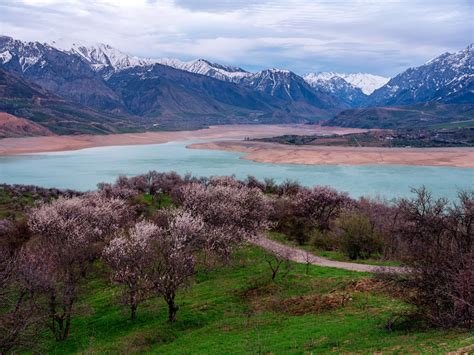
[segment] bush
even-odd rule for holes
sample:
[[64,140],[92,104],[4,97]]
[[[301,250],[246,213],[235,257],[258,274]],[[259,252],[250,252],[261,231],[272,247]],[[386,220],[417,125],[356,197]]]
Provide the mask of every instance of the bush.
[[380,252],[382,247],[380,235],[372,226],[367,216],[356,212],[342,215],[336,222],[336,226],[341,250],[352,260],[363,258],[370,258],[372,254]]
[[323,231],[331,228],[332,221],[340,215],[344,210],[348,210],[353,206],[354,202],[346,193],[340,193],[329,187],[316,186],[311,189],[300,189],[294,198],[293,214],[298,217],[306,219],[311,226]]
[[474,318],[474,193],[461,193],[457,204],[451,205],[444,199],[433,199],[430,193],[423,188],[415,191],[416,197],[410,200],[401,200],[399,204],[400,215],[404,223],[400,225],[398,233],[400,238],[405,244],[405,254],[403,260],[410,268],[410,272],[405,275],[395,277],[396,285],[405,291],[406,300],[417,307],[418,313],[432,325],[444,327],[451,327],[462,326],[471,328]]
[[328,251],[332,251],[337,249],[338,247],[338,241],[337,239],[332,232],[326,231],[314,230],[311,234],[310,240],[310,244],[316,247],[316,248]]
[[279,230],[285,234],[289,240],[295,241],[300,245],[304,245],[308,243],[310,239],[311,229],[308,224],[306,220],[293,216],[289,216],[282,220],[279,226]]

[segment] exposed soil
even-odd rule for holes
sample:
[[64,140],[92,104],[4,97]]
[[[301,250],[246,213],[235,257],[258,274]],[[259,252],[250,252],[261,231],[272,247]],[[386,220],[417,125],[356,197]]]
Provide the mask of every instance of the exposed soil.
[[197,149],[207,149],[247,153],[241,158],[263,163],[297,164],[318,165],[405,165],[428,166],[440,166],[470,168],[474,168],[474,148],[395,148],[373,147],[345,147],[308,145],[304,146],[293,146],[275,143],[238,141],[217,141],[213,142],[191,144],[188,148]]

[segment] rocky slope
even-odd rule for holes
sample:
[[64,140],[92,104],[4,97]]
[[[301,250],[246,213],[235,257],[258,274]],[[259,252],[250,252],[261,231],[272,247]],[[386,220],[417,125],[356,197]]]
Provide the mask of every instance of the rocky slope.
[[198,74],[209,76],[219,80],[237,83],[243,78],[251,75],[252,74],[239,67],[227,66],[216,63],[213,63],[204,59],[199,59],[191,61],[185,62],[175,59],[166,59],[157,60],[158,63],[172,67],[176,69],[182,70]]
[[89,133],[102,134],[138,130],[153,129],[153,123],[138,117],[131,117],[95,110],[60,97],[48,91],[34,83],[29,82],[12,73],[0,68],[0,112],[5,112],[26,119],[42,126],[57,134],[66,134]]
[[424,102],[459,103],[474,103],[474,45],[472,44],[466,48],[456,53],[445,53],[429,61],[422,66],[410,68],[393,78],[385,85],[373,93],[368,99],[366,106],[380,106],[409,105]]
[[89,64],[77,56],[57,49],[49,45],[36,42],[24,42],[0,35],[0,67],[16,74],[26,80],[37,84],[49,91],[59,96],[87,106],[117,112],[123,111],[123,107],[117,96],[106,84],[103,77],[91,69]]
[[358,107],[363,105],[367,98],[367,95],[358,87],[354,86],[338,75],[331,73],[310,73],[303,76],[304,80],[314,88],[333,95],[343,102],[349,107]]

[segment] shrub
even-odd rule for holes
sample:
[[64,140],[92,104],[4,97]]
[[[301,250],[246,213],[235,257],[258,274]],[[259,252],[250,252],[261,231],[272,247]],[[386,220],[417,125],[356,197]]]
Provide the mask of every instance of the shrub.
[[355,212],[351,212],[353,213],[341,215],[336,222],[337,232],[341,250],[351,259],[353,260],[361,258],[370,258],[372,254],[380,252],[382,246],[380,237],[378,233],[365,215]]
[[420,315],[435,326],[448,327],[463,326],[471,328],[474,318],[474,192],[460,194],[458,202],[451,206],[445,199],[434,199],[426,189],[415,190],[416,197],[410,200],[404,199],[399,202],[400,215],[403,222],[399,227],[399,236],[406,245],[403,260],[410,268],[410,272],[402,276],[395,276],[396,285],[405,291],[406,300],[416,306]]
[[339,247],[338,240],[331,231],[325,231],[313,230],[310,237],[310,244],[316,247],[316,248],[328,251],[336,250]]
[[403,254],[403,244],[396,232],[400,223],[403,223],[400,218],[400,214],[397,205],[392,202],[385,201],[377,199],[361,198],[357,203],[356,210],[367,216],[368,219],[373,228],[376,229],[380,236],[382,244],[382,255],[384,259],[399,259]]
[[301,189],[296,195],[294,199],[294,215],[308,220],[312,227],[322,230],[329,230],[331,222],[345,209],[351,207],[353,202],[346,193],[340,193],[329,187],[316,186],[312,189]]

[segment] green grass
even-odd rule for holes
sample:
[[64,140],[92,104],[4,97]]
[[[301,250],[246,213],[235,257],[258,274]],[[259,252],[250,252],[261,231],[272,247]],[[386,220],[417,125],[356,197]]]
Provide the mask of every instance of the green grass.
[[447,123],[438,124],[430,126],[429,128],[432,129],[445,129],[458,128],[473,127],[474,125],[474,120],[469,120],[465,121],[459,121]]
[[[247,247],[236,252],[230,264],[208,272],[198,272],[194,283],[185,291],[180,292],[176,300],[180,306],[177,323],[168,324],[165,303],[160,299],[152,299],[138,308],[138,319],[134,322],[127,320],[128,314],[125,309],[115,303],[117,288],[108,284],[106,272],[98,265],[84,286],[77,309],[79,314],[73,320],[70,338],[63,342],[55,342],[47,331],[39,338],[34,352],[64,353],[77,352],[97,353],[140,352],[183,354],[194,353],[295,353],[336,351],[341,352],[442,352],[466,346],[474,341],[472,334],[460,331],[444,331],[432,329],[421,329],[386,331],[384,325],[389,317],[408,308],[404,303],[385,294],[373,291],[361,292],[351,292],[345,289],[348,284],[369,275],[342,270],[312,266],[306,271],[306,265],[292,264],[293,268],[285,279],[280,274],[275,281],[270,281],[270,271],[264,259],[265,253],[256,247]],[[281,310],[276,307],[289,298],[305,295],[327,295],[340,292],[350,292],[352,299],[343,306],[329,311],[296,315]]]
[[0,219],[11,217],[19,218],[23,216],[23,211],[25,207],[29,206],[33,206],[35,201],[34,197],[29,193],[24,193],[18,196],[15,196],[10,193],[4,188],[0,186]]
[[173,207],[174,205],[171,197],[167,194],[162,193],[154,196],[149,194],[145,194],[139,195],[135,197],[135,202],[139,203],[144,205],[150,215],[162,208]]
[[321,257],[336,261],[351,262],[355,263],[372,265],[383,266],[398,266],[402,265],[399,262],[390,260],[383,260],[375,258],[351,260],[350,258],[343,253],[339,251],[332,251],[322,250],[310,244],[300,245],[294,241],[288,240],[284,234],[272,231],[267,233],[268,237],[281,243],[302,249]]

